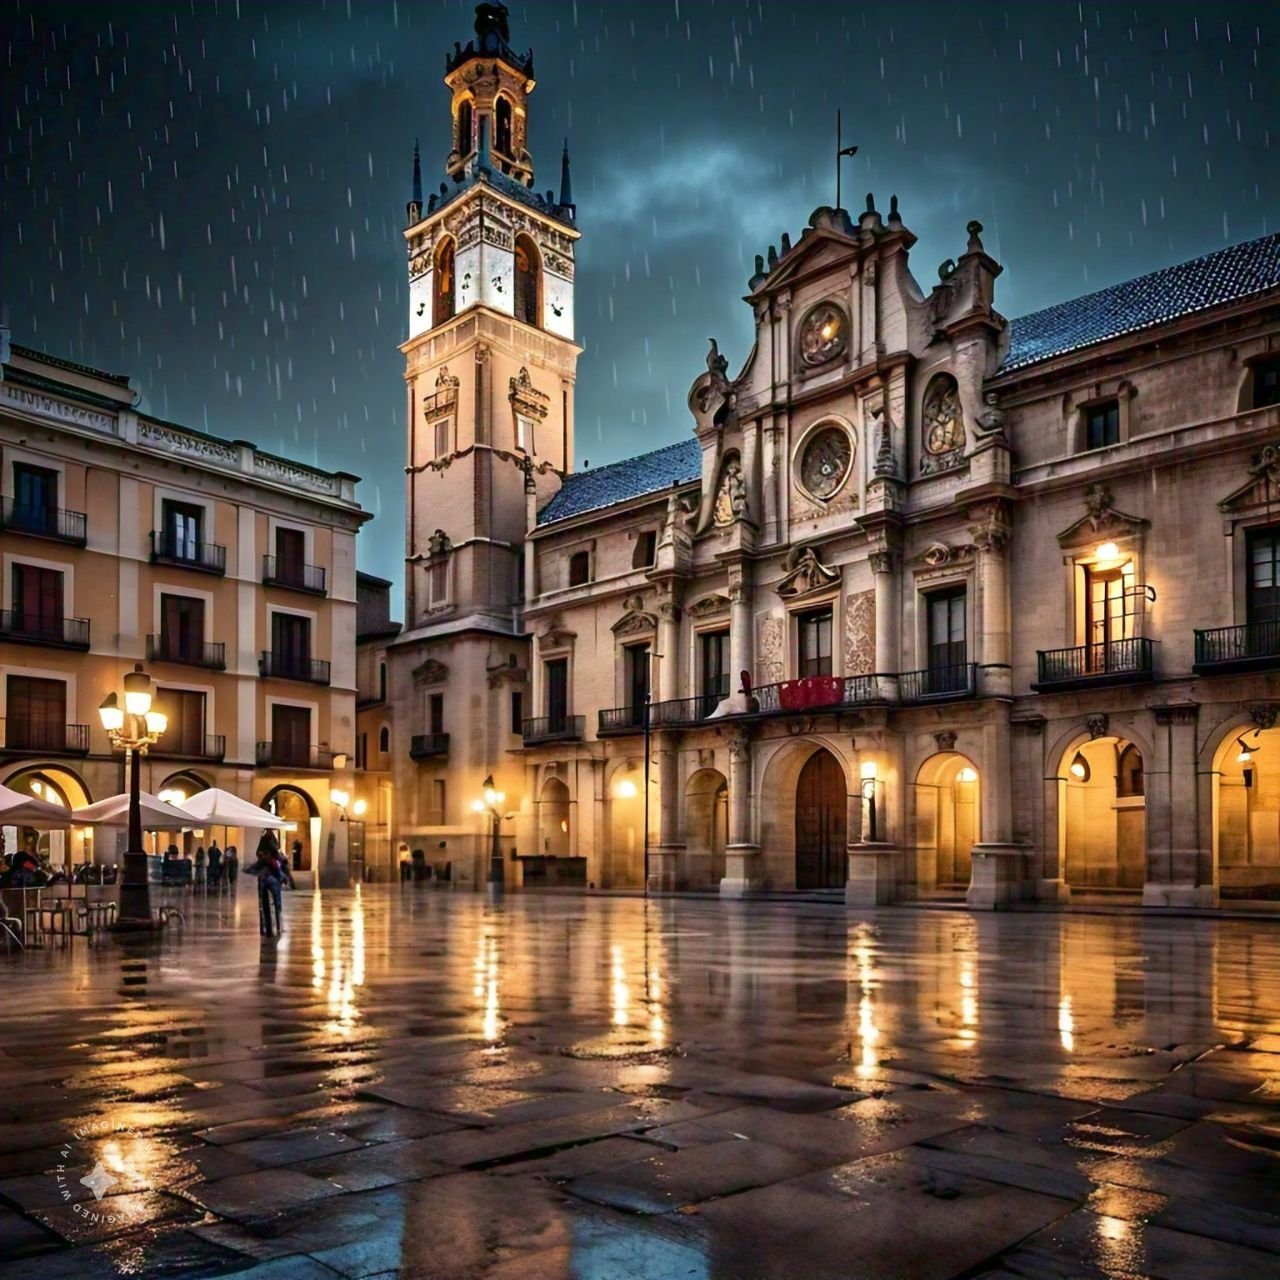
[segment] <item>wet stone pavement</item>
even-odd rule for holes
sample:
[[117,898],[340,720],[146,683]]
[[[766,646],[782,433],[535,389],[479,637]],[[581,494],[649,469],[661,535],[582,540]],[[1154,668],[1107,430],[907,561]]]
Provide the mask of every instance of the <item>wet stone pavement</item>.
[[480,896],[397,888],[288,895],[285,937],[261,941],[252,898],[186,901],[187,927],[152,946],[105,941],[0,958],[0,1277],[243,1276],[266,1280],[396,1276],[448,1280],[758,1280],[1147,1277],[1229,1280],[1280,1276],[1280,923],[1103,915],[987,915],[904,909],[850,913],[825,904],[514,895],[495,909]]

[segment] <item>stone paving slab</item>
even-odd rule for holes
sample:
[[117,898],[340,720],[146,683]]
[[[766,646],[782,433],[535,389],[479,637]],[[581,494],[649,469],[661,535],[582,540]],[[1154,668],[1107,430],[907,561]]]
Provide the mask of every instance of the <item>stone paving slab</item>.
[[[0,1280],[243,1276],[263,1280],[850,1280],[975,1280],[976,1276],[1105,1280],[1280,1277],[1280,929],[1273,923],[1131,917],[871,911],[844,913],[808,904],[514,895],[495,908],[481,896],[393,889],[290,894],[286,938],[266,944],[241,904],[192,902],[186,930],[145,945],[82,944],[42,957],[7,956],[0,1025]],[[115,1179],[102,1200],[82,1181],[98,1160]],[[477,995],[477,962],[490,974]]]

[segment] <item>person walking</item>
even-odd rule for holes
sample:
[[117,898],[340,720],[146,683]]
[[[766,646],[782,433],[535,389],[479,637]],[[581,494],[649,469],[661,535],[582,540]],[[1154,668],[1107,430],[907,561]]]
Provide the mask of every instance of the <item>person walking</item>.
[[206,877],[207,890],[216,892],[220,887],[223,875],[222,854],[215,840],[211,845],[207,854],[208,863]]
[[236,893],[236,880],[239,864],[237,846],[229,845],[225,853],[225,875],[231,894]]
[[197,890],[204,890],[206,882],[206,852],[202,844],[197,846],[194,857],[194,883]]
[[255,875],[259,883],[260,932],[267,936],[283,933],[282,914],[282,887],[286,884],[293,885],[287,862],[272,832],[264,832],[259,842],[255,862],[244,869],[245,873]]

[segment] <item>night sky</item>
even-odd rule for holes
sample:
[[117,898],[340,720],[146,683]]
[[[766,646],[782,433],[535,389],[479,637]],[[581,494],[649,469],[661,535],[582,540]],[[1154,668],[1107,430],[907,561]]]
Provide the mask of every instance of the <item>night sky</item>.
[[[684,399],[714,333],[736,372],[751,343],[750,310],[740,302],[755,259],[787,229],[795,239],[815,206],[833,202],[834,109],[860,153],[845,165],[844,204],[856,212],[871,189],[883,211],[897,192],[906,224],[919,236],[913,268],[927,291],[942,260],[962,252],[969,218],[984,222],[986,247],[1005,264],[996,303],[1010,317],[1276,228],[1280,204],[1275,142],[1280,7],[1255,1],[1169,4],[801,4],[767,0],[646,0],[642,3],[511,2],[512,44],[534,49],[538,86],[529,103],[538,189],[558,186],[560,141],[569,136],[579,216],[577,458],[597,464],[675,440],[692,428]],[[403,552],[403,341],[407,290],[402,236],[414,134],[421,135],[427,189],[438,183],[448,145],[448,95],[441,82],[445,50],[471,36],[474,4],[451,0],[193,0],[189,3],[18,3],[5,5],[1,288],[15,341],[133,376],[151,413],[366,478],[358,493],[379,518],[360,535],[360,566],[399,579]]]

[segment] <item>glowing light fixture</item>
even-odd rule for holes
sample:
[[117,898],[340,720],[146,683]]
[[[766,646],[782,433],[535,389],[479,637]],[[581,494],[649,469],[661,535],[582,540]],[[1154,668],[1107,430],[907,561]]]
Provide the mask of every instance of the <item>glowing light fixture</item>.
[[161,711],[149,710],[143,716],[148,734],[158,737],[167,730],[167,715]]
[[338,789],[331,789],[330,794],[330,802],[334,805],[340,808],[345,809],[350,802],[350,794],[344,790]]
[[860,764],[860,776],[863,781],[874,781],[877,776],[877,765],[875,761],[867,761]]
[[635,782],[628,778],[624,778],[616,784],[614,792],[616,798],[623,799],[628,799],[636,797],[638,792]]
[[363,817],[368,808],[368,804],[366,800],[362,799],[357,799],[352,806],[352,812],[358,818]]
[[978,775],[976,770],[968,765],[960,769],[956,776],[956,781],[963,783],[975,783],[978,779]]
[[472,811],[482,815],[486,810],[486,806],[484,801],[478,798],[472,802],[471,807]]
[[124,690],[125,710],[130,714],[137,716],[145,716],[150,711],[152,700],[150,678],[142,668],[141,663],[136,663],[133,671],[125,675],[123,682]]
[[1111,541],[1107,541],[1099,545],[1095,554],[1097,560],[1101,562],[1112,562],[1118,559],[1120,554],[1117,544]]
[[1073,777],[1082,782],[1087,782],[1091,775],[1090,767],[1082,752],[1077,751],[1069,768]]
[[124,712],[118,704],[117,693],[111,692],[100,705],[99,710],[100,720],[104,729],[109,733],[118,732],[123,728],[124,720]]
[[1236,759],[1238,763],[1249,763],[1252,759],[1253,752],[1244,741],[1243,736],[1237,737],[1237,742],[1240,749]]

